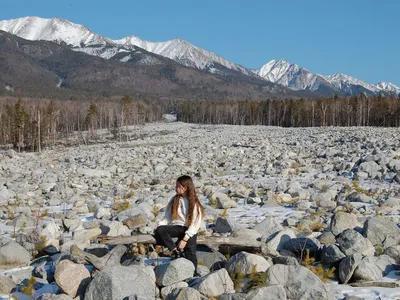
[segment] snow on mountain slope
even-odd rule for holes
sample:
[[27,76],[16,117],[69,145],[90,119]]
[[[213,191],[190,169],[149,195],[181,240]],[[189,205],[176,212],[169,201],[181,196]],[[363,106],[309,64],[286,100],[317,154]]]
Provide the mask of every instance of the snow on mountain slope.
[[193,67],[204,70],[208,68],[212,68],[216,63],[233,70],[238,71],[247,75],[252,75],[252,72],[244,67],[233,63],[223,58],[212,52],[197,47],[182,39],[175,39],[164,42],[152,42],[141,40],[139,37],[131,36],[118,40],[114,40],[115,43],[126,47],[134,45],[156,54],[166,57],[186,66]]
[[58,19],[60,18],[45,19],[37,17],[26,17],[24,18],[10,20],[0,21],[0,30],[2,30],[29,40],[42,40],[51,41],[59,43],[63,42],[74,47],[97,45],[104,45],[112,41],[92,32],[83,25],[75,24],[66,20]]
[[325,76],[313,73],[304,68],[281,59],[280,61],[272,60],[259,69],[252,71],[261,77],[269,81],[283,85],[295,90],[305,90],[327,92],[338,92],[344,94],[357,95],[361,92],[364,92],[368,94],[376,94],[381,91],[399,94],[400,92],[400,88],[390,83],[382,82],[378,84],[370,84],[356,78],[344,74],[338,73],[329,76]]
[[268,81],[283,85],[295,90],[306,90],[330,93],[337,92],[347,94],[356,95],[362,92],[377,94],[381,91],[396,93],[400,93],[400,88],[390,83],[383,82],[376,84],[370,84],[350,76],[338,73],[330,76],[324,76],[315,74],[304,68],[288,62],[283,59],[270,61],[259,69],[252,71],[240,65],[231,62],[212,52],[197,47],[182,39],[175,39],[163,42],[151,42],[132,36],[117,40],[113,40],[92,32],[84,26],[57,18],[47,19],[36,17],[27,17],[18,19],[0,21],[0,29],[28,40],[43,40],[70,45],[73,50],[108,59],[117,59],[123,62],[132,61],[151,64],[163,63],[157,57],[153,57],[149,54],[140,53],[140,48],[152,53],[171,59],[185,66],[196,68],[217,74],[228,74],[227,69],[234,70],[249,76],[258,76]]
[[373,86],[380,91],[384,91],[386,92],[393,93],[396,95],[400,95],[400,88],[393,84],[389,82],[380,82],[377,84]]
[[306,90],[315,91],[321,89],[321,87],[327,88],[332,88],[328,82],[324,79],[317,75],[312,73],[306,69],[302,68],[295,64],[290,63],[282,59],[278,61],[274,60],[269,62],[260,68],[260,69],[253,71],[258,75],[266,80],[286,86],[295,90]]
[[352,94],[351,91],[352,86],[360,86],[374,93],[378,92],[378,90],[374,85],[370,84],[367,83],[363,81],[345,74],[338,73],[328,76],[321,76],[324,78],[334,86],[337,90],[349,92]]
[[[37,17],[27,17],[18,19],[0,21],[0,29],[29,40],[45,40],[60,43],[65,43],[73,47],[73,50],[81,51],[91,55],[95,55],[107,59],[124,50],[130,51],[136,46],[151,52],[171,59],[186,66],[192,67],[204,70],[215,67],[219,64],[227,68],[249,75],[253,76],[252,72],[244,67],[233,63],[223,58],[212,52],[207,51],[193,45],[188,42],[181,39],[176,39],[164,42],[151,42],[145,41],[133,36],[128,37],[115,41],[101,36],[92,32],[84,26],[60,19],[56,18],[50,19],[45,19]],[[114,46],[114,49],[109,48]]]

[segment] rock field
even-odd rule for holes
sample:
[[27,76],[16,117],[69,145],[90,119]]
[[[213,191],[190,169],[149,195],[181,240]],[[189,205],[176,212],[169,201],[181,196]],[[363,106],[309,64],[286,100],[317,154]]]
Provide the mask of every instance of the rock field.
[[[349,128],[287,128],[255,126],[202,125],[176,122],[148,124],[130,128],[132,140],[127,142],[107,142],[105,133],[95,144],[66,147],[59,146],[37,153],[18,153],[12,150],[0,152],[0,299],[109,299],[358,299],[330,287],[336,285],[366,282],[381,283],[388,274],[399,280],[400,244],[400,130],[396,128],[353,127]],[[80,249],[101,258],[113,248],[97,241],[99,236],[117,237],[152,233],[174,191],[176,177],[185,174],[192,176],[200,199],[206,208],[203,226],[199,235],[211,238],[215,236],[238,237],[248,242],[261,241],[261,249],[220,253],[198,248],[200,278],[192,278],[192,264],[184,258],[176,260],[159,260],[159,249],[140,244],[117,246],[112,250],[121,254],[121,260],[103,267],[78,258],[72,249]],[[400,287],[394,286],[392,295],[400,296]]]

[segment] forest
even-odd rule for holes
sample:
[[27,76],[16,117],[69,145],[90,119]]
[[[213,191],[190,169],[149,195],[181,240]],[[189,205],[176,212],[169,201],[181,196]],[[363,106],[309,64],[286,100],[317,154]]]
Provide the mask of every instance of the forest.
[[124,96],[119,98],[91,100],[58,100],[4,97],[0,98],[0,144],[3,149],[8,149],[12,148],[18,151],[39,151],[73,137],[78,137],[80,143],[94,142],[98,139],[100,130],[106,130],[117,142],[133,138],[127,135],[128,126],[136,125],[140,126],[148,122],[161,121],[165,113],[172,112],[176,113],[178,121],[205,124],[258,125],[290,127],[351,126],[365,126],[396,127],[400,126],[400,96],[388,95],[367,96],[362,92],[359,96],[345,97],[336,96],[322,99],[302,99],[231,100],[227,101],[213,100],[186,100],[136,99],[131,96]]

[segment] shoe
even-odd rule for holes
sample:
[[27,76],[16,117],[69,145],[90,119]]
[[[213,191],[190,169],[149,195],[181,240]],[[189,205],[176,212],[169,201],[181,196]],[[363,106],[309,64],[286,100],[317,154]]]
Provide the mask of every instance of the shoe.
[[177,249],[173,251],[172,254],[172,255],[174,259],[181,258],[185,258],[185,254],[183,250],[179,249]]
[[201,273],[200,275],[196,270],[193,275],[193,277],[201,277]]

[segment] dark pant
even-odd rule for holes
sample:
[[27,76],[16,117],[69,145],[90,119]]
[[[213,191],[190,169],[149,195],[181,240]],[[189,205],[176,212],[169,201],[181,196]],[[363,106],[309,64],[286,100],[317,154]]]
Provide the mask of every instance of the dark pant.
[[[187,227],[183,226],[173,225],[160,225],[155,231],[155,237],[158,244],[166,246],[170,251],[176,248],[179,241],[184,238]],[[197,246],[197,234],[188,240],[186,245],[184,249],[185,257],[193,263],[195,267],[195,270],[197,270],[197,265],[198,263],[196,254]],[[177,244],[171,239],[176,236],[178,239]]]

